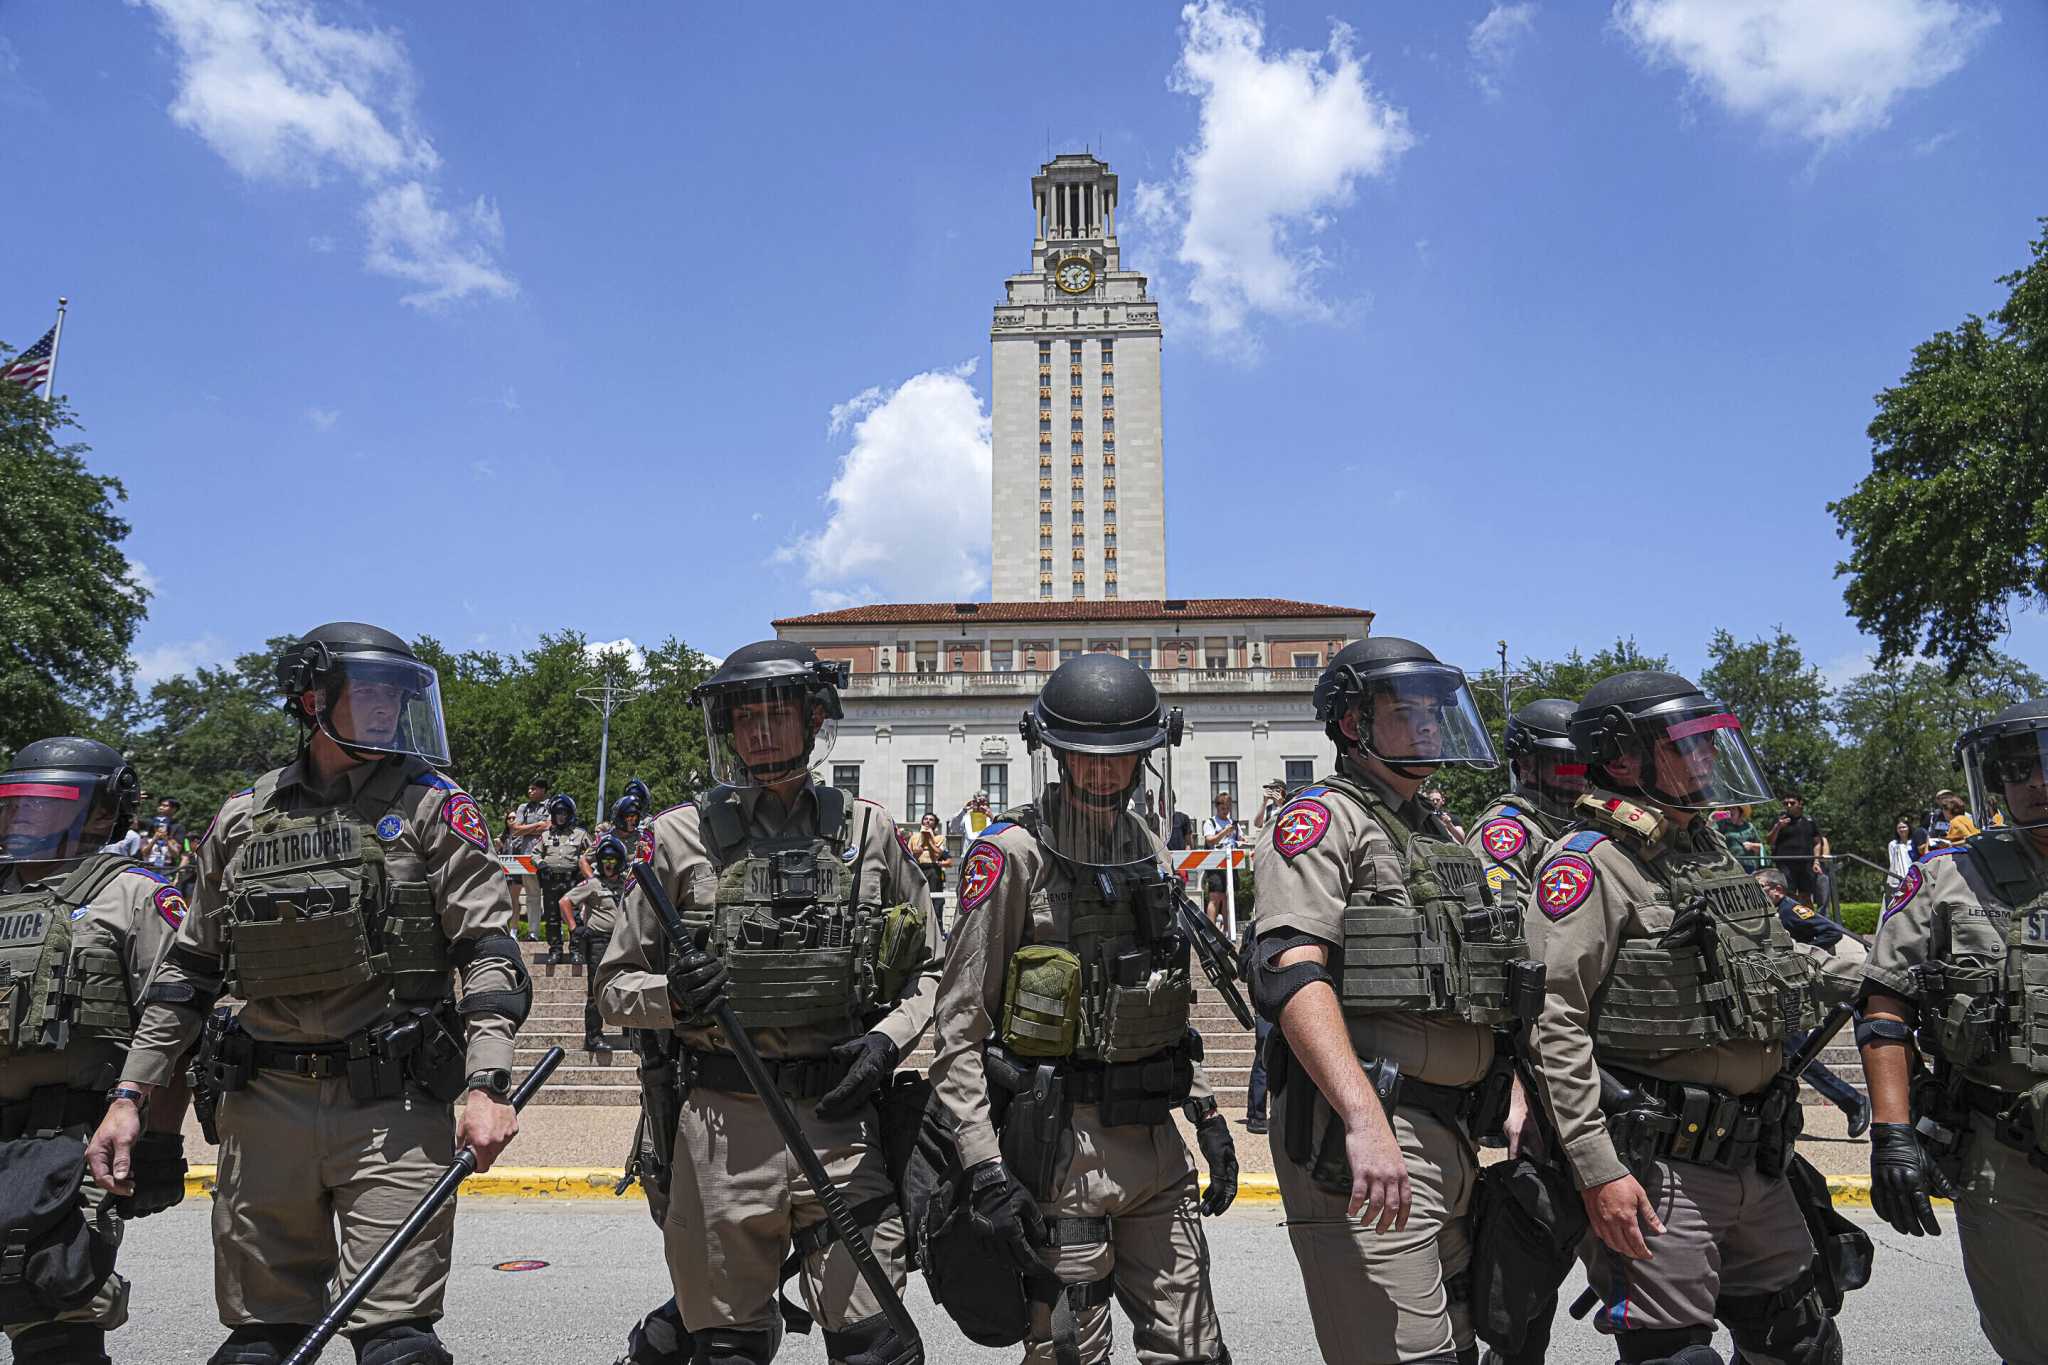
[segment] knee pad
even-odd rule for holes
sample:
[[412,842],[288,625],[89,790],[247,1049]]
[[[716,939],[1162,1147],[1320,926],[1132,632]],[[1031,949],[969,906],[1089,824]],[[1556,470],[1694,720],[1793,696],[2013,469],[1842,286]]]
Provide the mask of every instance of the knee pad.
[[1709,1326],[1660,1329],[1632,1329],[1616,1333],[1615,1338],[1620,1360],[1625,1365],[1724,1365],[1721,1358],[1711,1345],[1714,1330]]
[[429,1321],[413,1320],[378,1326],[350,1335],[358,1365],[454,1365],[454,1357],[439,1340]]
[[653,1310],[629,1332],[628,1350],[621,1365],[691,1365],[696,1352],[696,1342],[682,1324],[676,1300],[672,1298]]
[[251,1324],[233,1328],[226,1340],[208,1360],[208,1365],[280,1365],[312,1329],[310,1324]]
[[1834,1323],[1827,1314],[1810,1272],[1791,1285],[1772,1294],[1723,1296],[1716,1305],[1717,1314],[1727,1325],[1739,1348],[1746,1354],[1784,1361],[1789,1365],[1841,1365],[1844,1348]]
[[699,1350],[702,1365],[768,1365],[775,1353],[778,1343],[772,1331],[743,1331],[727,1328],[714,1328],[693,1334]]
[[886,1365],[903,1352],[907,1344],[900,1339],[883,1314],[879,1313],[842,1329],[824,1331],[822,1335],[828,1358],[835,1365]]
[[23,1329],[12,1342],[15,1365],[110,1365],[105,1351],[105,1329],[96,1325],[75,1323],[52,1323]]

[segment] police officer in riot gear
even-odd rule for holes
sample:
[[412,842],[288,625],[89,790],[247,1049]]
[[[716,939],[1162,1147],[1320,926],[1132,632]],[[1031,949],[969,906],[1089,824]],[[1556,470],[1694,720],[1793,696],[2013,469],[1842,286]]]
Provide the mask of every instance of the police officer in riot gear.
[[[1023,732],[1043,771],[1035,801],[988,825],[962,859],[959,912],[940,989],[933,1085],[955,1134],[975,1220],[1028,1273],[1052,1270],[1061,1287],[1033,1306],[1026,1360],[1053,1361],[1061,1329],[1071,1321],[1075,1359],[1108,1360],[1111,1336],[1108,1303],[1117,1298],[1131,1318],[1138,1358],[1146,1362],[1228,1362],[1210,1285],[1206,1241],[1194,1211],[1220,1215],[1235,1197],[1238,1167],[1231,1136],[1201,1069],[1200,1037],[1190,1028],[1191,947],[1175,920],[1176,883],[1156,834],[1128,808],[1154,754],[1168,742],[1168,716],[1144,668],[1111,653],[1088,653],[1059,666],[1026,714]],[[1211,1185],[1199,1199],[1195,1166],[1172,1123],[1177,1108],[1194,1124]],[[1055,1089],[1057,1112],[1026,1114]]]
[[[580,865],[592,842],[589,833],[578,824],[575,800],[566,794],[556,794],[547,804],[549,828],[541,835],[531,853],[537,862],[544,905],[542,916],[549,950],[543,962],[551,967],[561,962],[563,898],[581,881]],[[582,965],[586,960],[572,940],[570,958],[572,965]]]
[[[706,1365],[760,1365],[775,1354],[783,1320],[821,1322],[827,1355],[845,1365],[876,1365],[902,1349],[875,1299],[825,1225],[822,1205],[793,1172],[779,1133],[712,1020],[721,999],[728,999],[852,1211],[868,1226],[873,1253],[897,1285],[903,1281],[906,1236],[884,1159],[875,1097],[931,1018],[939,944],[924,879],[905,853],[886,810],[812,781],[811,770],[826,759],[839,715],[843,668],[790,641],[764,641],[737,649],[693,694],[704,714],[715,788],[655,821],[651,865],[698,941],[688,953],[672,954],[653,908],[633,889],[597,977],[603,1015],[611,1022],[675,1038],[683,1100],[672,1144],[665,1242],[681,1317]],[[775,1300],[794,1245],[808,1314]]]
[[1265,830],[1257,857],[1259,908],[1251,974],[1255,1004],[1274,1023],[1267,1058],[1274,1108],[1271,1135],[1276,1174],[1324,1359],[1452,1363],[1474,1347],[1467,1291],[1472,1250],[1467,1217],[1477,1175],[1476,1140],[1503,1131],[1516,1083],[1497,1035],[1537,994],[1516,903],[1494,898],[1476,858],[1418,793],[1444,765],[1493,767],[1494,753],[1463,673],[1412,640],[1374,636],[1339,650],[1318,680],[1312,703],[1339,753],[1334,773],[1299,790]]
[[[632,861],[651,861],[655,847],[652,825],[647,809],[644,783],[634,782],[640,789],[640,794],[630,790],[613,803],[609,835],[618,838],[628,850]],[[596,871],[590,848],[586,847],[583,853],[580,868],[585,878],[596,875]]]
[[2039,1360],[2048,1340],[2048,1302],[2039,1291],[2038,1268],[2048,1257],[2048,1023],[2048,974],[2041,967],[2048,945],[2048,698],[2011,704],[1962,735],[1957,745],[1972,808],[1988,827],[1962,844],[1932,851],[1909,868],[1883,913],[1866,967],[1862,1021],[1857,1028],[1875,1121],[1871,1130],[1872,1203],[1896,1230],[1914,1236],[1940,1231],[1928,1196],[1953,1195],[1964,1269],[1990,1345],[2007,1361]]
[[609,946],[627,888],[626,869],[631,859],[624,844],[616,836],[608,835],[593,849],[592,857],[597,866],[597,875],[580,883],[559,899],[558,911],[570,919],[575,962],[587,962],[583,1047],[593,1054],[609,1054],[615,1049],[603,1036],[596,986],[599,964]]
[[1574,753],[1566,727],[1576,703],[1560,698],[1544,698],[1523,705],[1508,719],[1502,744],[1513,778],[1512,792],[1494,801],[1475,822],[1467,845],[1485,861],[1487,882],[1501,896],[1527,897],[1537,862],[1545,847],[1573,823],[1572,808],[1585,789],[1585,766]]
[[[134,770],[115,749],[87,738],[40,739],[23,747],[0,778],[0,1227],[33,1229],[0,1266],[0,1319],[19,1365],[105,1365],[105,1334],[126,1321],[129,1284],[112,1269],[124,1221],[175,1205],[183,1196],[183,1086],[161,1097],[131,1158],[132,1195],[119,1201],[83,1178],[82,1147],[107,1107],[148,981],[186,910],[185,897],[162,875],[127,857],[98,851],[128,826],[140,787]],[[77,1211],[53,1224],[29,1213],[54,1187]]]
[[[486,1169],[518,1129],[508,1096],[515,1032],[530,1008],[531,985],[511,934],[512,904],[478,805],[436,769],[448,760],[436,675],[397,635],[370,625],[345,621],[312,629],[279,658],[278,690],[304,733],[298,758],[227,800],[201,843],[195,912],[185,918],[145,1006],[121,1079],[137,1096],[115,1098],[89,1153],[97,1180],[123,1194],[141,1107],[165,1084],[206,1026],[196,1071],[217,1107],[221,1175],[213,1207],[216,1299],[228,1334],[211,1365],[263,1365],[283,1359],[326,1309],[334,1282],[352,1279],[466,1144]],[[361,1365],[432,1365],[453,1360],[436,1335],[449,1267],[455,1206],[447,1203],[344,1325]],[[208,1014],[223,993],[245,1002],[224,1030]]]
[[1604,1305],[1597,1326],[1614,1336],[1621,1361],[1712,1365],[1714,1320],[1725,1322],[1749,1365],[1828,1365],[1841,1360],[1841,1342],[1816,1285],[1814,1246],[1787,1173],[1800,1121],[1796,1082],[1783,1075],[1784,1038],[1813,1022],[1812,967],[1796,950],[1772,906],[1705,817],[1712,809],[1769,800],[1768,789],[1734,715],[1681,676],[1634,670],[1594,684],[1572,714],[1568,731],[1590,781],[1573,829],[1549,844],[1534,876],[1528,919],[1530,947],[1547,965],[1547,999],[1531,1033],[1534,1075],[1592,1225],[1580,1253]]

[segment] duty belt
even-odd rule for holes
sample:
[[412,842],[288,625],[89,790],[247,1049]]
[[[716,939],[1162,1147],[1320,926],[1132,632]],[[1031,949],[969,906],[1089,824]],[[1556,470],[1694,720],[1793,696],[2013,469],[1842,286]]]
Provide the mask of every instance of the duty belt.
[[22,1100],[0,1102],[0,1141],[10,1141],[31,1135],[57,1132],[76,1127],[97,1127],[106,1110],[108,1101],[103,1091],[75,1089],[59,1085],[36,1087]]
[[319,1079],[339,1078],[345,1075],[350,1046],[346,1042],[317,1044],[275,1043],[250,1039],[248,1056],[250,1064],[257,1069],[290,1072],[300,1076]]
[[[793,1101],[808,1101],[820,1098],[839,1083],[850,1068],[850,1062],[829,1056],[762,1059],[778,1093]],[[698,1050],[686,1047],[682,1049],[679,1064],[684,1091],[698,1086],[736,1094],[758,1093],[736,1058],[728,1053]]]
[[[1736,1172],[1758,1165],[1759,1150],[1784,1140],[1776,1130],[1789,1118],[1797,1118],[1798,1097],[1772,1085],[1744,1097],[1716,1087],[1662,1080],[1644,1075],[1602,1068],[1602,1103],[1616,1148],[1630,1163],[1665,1158]],[[1775,1106],[1792,1110],[1791,1114],[1767,1112]]]
[[1958,1088],[1958,1095],[1968,1109],[1992,1119],[1994,1136],[2001,1144],[2026,1155],[2037,1168],[2048,1169],[2048,1153],[2042,1152],[2033,1115],[2024,1094],[2006,1091],[1976,1082],[1963,1081]]

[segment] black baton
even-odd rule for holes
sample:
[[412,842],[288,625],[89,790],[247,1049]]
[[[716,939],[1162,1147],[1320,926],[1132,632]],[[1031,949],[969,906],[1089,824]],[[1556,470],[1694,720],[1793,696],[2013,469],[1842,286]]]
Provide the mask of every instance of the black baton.
[[[473,1148],[465,1145],[389,1240],[384,1244],[335,1304],[289,1356],[284,1365],[304,1365],[318,1357],[350,1315],[468,1175],[475,1172],[478,1159]],[[552,1047],[509,1095],[515,1111],[522,1110],[566,1056],[562,1048]]]
[[[795,1158],[823,1208],[833,1233],[845,1246],[864,1282],[876,1297],[891,1328],[906,1345],[891,1365],[918,1365],[924,1359],[921,1338],[912,1317],[874,1255],[867,1238],[802,1129],[800,1121],[774,1082],[729,1001],[721,1001],[714,1017],[741,1068],[779,1130],[788,1151]],[[630,871],[653,908],[671,945],[679,955],[694,950],[683,922],[649,863],[635,862]]]

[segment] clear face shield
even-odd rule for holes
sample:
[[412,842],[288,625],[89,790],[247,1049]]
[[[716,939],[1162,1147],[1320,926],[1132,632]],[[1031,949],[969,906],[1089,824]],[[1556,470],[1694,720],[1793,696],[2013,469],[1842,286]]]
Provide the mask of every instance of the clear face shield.
[[447,765],[449,758],[437,673],[423,662],[377,651],[333,654],[321,678],[322,688],[316,695],[316,723],[323,734],[345,750],[390,755],[414,755],[437,767]]
[[1735,716],[1719,708],[1681,699],[1655,708],[1633,719],[1639,749],[1607,765],[1609,776],[1626,789],[1639,791],[1659,804],[1673,809],[1704,810],[1770,803],[1770,788]]
[[1561,750],[1542,743],[1532,753],[1515,759],[1514,791],[1544,805],[1554,814],[1566,814],[1588,788],[1587,765],[1580,761],[1566,740]]
[[837,722],[806,685],[785,680],[755,685],[724,686],[701,697],[713,782],[740,788],[776,785],[802,777],[827,759],[833,746]]
[[87,773],[49,772],[0,774],[0,861],[45,862],[82,858],[117,838],[118,832],[112,829],[112,809],[98,800],[103,779]]
[[2003,814],[2007,826],[2026,829],[2048,827],[2048,728],[1993,737],[1963,746],[1962,755],[1971,806],[1981,827],[1990,827],[1994,811]]
[[1161,843],[1144,807],[1143,791],[1165,792],[1165,773],[1157,760],[1160,749],[1109,755],[1062,749],[1047,744],[1032,755],[1041,843],[1071,864],[1098,869],[1134,867],[1156,861]]
[[1425,767],[1456,765],[1485,768],[1496,767],[1498,759],[1462,670],[1448,665],[1417,662],[1384,669],[1365,681],[1366,701],[1352,709],[1345,722],[1346,733],[1355,733],[1362,746],[1389,765]]

